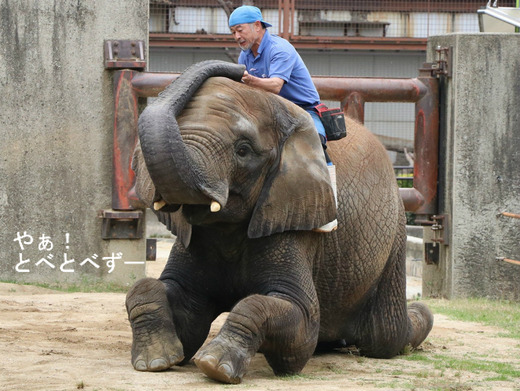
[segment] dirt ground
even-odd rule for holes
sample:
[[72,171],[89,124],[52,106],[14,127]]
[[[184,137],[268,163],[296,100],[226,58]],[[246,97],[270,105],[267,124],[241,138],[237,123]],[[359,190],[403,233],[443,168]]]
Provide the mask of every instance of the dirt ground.
[[[500,329],[473,323],[454,321],[442,315],[435,315],[435,324],[431,334],[417,354],[400,356],[390,360],[380,360],[363,358],[348,350],[312,357],[301,375],[287,378],[275,377],[261,354],[256,355],[242,385],[224,385],[210,380],[192,364],[158,373],[143,373],[134,371],[130,363],[131,332],[124,307],[125,294],[119,293],[63,293],[36,287],[0,283],[0,390],[109,390],[116,391],[237,389],[258,390],[382,390],[386,389],[461,390],[520,390],[520,379],[497,376],[488,363],[504,363],[513,367],[513,375],[520,372],[520,346],[519,341],[500,337]],[[159,249],[160,260],[149,263],[148,275],[155,276],[159,274],[170,244],[164,242]],[[470,362],[482,362],[480,367],[470,369]]]

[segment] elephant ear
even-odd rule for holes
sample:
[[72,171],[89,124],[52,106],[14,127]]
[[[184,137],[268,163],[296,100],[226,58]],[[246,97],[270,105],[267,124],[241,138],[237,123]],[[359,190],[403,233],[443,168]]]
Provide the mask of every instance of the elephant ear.
[[[278,165],[274,167],[266,181],[256,205],[249,225],[248,234],[249,238],[258,238],[280,232],[292,230],[309,230],[322,226],[336,218],[336,206],[322,147],[312,119],[308,113],[294,105],[290,109],[290,113],[285,110],[275,111],[278,117],[282,115],[293,115],[296,122],[292,121],[291,129],[282,129],[281,132],[288,135],[281,147],[281,152]],[[277,118],[277,123],[287,126],[287,122]]]
[[153,211],[157,216],[159,221],[165,225],[169,231],[176,235],[178,240],[180,240],[184,247],[188,248],[191,240],[192,226],[186,220],[182,215],[182,209],[176,212],[170,213],[158,211]]
[[140,142],[138,141],[134,151],[131,167],[134,172],[136,177],[135,184],[133,189],[138,199],[132,202],[132,206],[138,209],[150,208],[157,217],[159,221],[165,225],[170,232],[177,236],[186,249],[188,247],[191,239],[192,226],[188,223],[182,215],[181,210],[174,212],[156,211],[152,208],[156,190],[147,169],[142,153]]

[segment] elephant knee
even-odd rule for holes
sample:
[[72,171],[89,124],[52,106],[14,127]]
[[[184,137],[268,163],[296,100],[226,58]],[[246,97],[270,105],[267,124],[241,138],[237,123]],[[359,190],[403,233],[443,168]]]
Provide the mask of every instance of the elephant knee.
[[134,308],[152,303],[162,303],[166,298],[166,290],[164,284],[159,280],[151,278],[143,278],[135,283],[126,295],[126,307],[129,315]]

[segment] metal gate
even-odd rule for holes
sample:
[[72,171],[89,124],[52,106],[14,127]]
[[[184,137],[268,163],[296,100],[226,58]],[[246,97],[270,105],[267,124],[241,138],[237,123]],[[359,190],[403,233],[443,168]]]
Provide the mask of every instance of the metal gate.
[[[432,224],[432,218],[437,212],[437,194],[439,139],[439,111],[438,74],[447,74],[447,63],[444,59],[449,57],[449,49],[437,49],[443,60],[432,64],[427,64],[420,70],[418,78],[404,79],[377,78],[325,77],[312,77],[322,100],[338,101],[346,115],[364,123],[364,102],[408,102],[415,103],[414,158],[413,188],[401,188],[400,191],[406,211],[416,213],[416,222],[420,224]],[[142,215],[134,214],[130,199],[135,177],[131,167],[131,161],[137,138],[137,123],[139,112],[139,98],[155,97],[179,75],[175,73],[159,73],[143,72],[145,65],[143,46],[142,41],[106,41],[105,46],[105,68],[114,70],[114,123],[112,211],[101,216],[106,220],[106,226],[113,226],[110,221],[139,220]]]

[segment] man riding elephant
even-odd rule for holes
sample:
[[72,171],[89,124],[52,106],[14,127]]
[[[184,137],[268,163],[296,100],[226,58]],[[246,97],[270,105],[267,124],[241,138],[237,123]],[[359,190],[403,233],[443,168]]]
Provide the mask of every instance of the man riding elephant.
[[[334,193],[336,193],[335,167],[326,151],[327,139],[325,129],[315,108],[320,102],[320,97],[312,81],[311,76],[304,62],[296,50],[287,40],[275,35],[271,35],[266,28],[273,26],[264,21],[260,10],[255,6],[244,5],[234,10],[229,19],[229,26],[232,34],[242,51],[238,60],[239,64],[247,66],[241,81],[247,85],[280,95],[301,107],[310,114],[322,144]],[[337,228],[337,218],[314,230],[317,232],[331,232]]]
[[[194,358],[196,365],[208,376],[221,382],[236,383],[241,381],[253,356],[260,350],[277,376],[300,373],[316,348],[334,347],[337,341],[357,347],[362,355],[383,358],[393,357],[408,345],[416,347],[425,339],[433,325],[433,315],[423,303],[416,302],[407,306],[405,264],[406,238],[404,208],[387,152],[374,135],[354,120],[346,119],[350,136],[330,144],[328,150],[337,167],[338,190],[337,211],[321,144],[312,119],[306,111],[284,98],[241,83],[245,66],[210,60],[190,67],[144,110],[139,119],[139,142],[133,160],[137,194],[148,207],[155,206],[158,217],[177,237],[166,266],[159,279],[139,280],[128,293],[126,305],[133,334],[132,365],[142,372],[164,370]],[[217,337],[202,347],[213,320],[222,312],[230,312]],[[326,235],[312,231],[337,217],[338,229]]]

